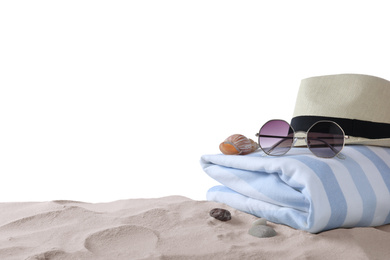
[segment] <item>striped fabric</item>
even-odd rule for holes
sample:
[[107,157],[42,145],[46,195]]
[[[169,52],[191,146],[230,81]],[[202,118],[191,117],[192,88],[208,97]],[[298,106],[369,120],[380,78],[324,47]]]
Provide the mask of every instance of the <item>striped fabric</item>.
[[294,148],[282,157],[265,156],[261,151],[244,156],[226,155],[221,154],[201,156],[201,166],[207,174],[222,184],[211,188],[207,193],[207,199],[223,203],[242,211],[264,218],[276,223],[285,224],[297,229],[315,233],[340,227],[377,226],[390,223],[390,148],[357,145],[344,147],[342,153],[346,158],[321,159],[316,157],[306,148]]

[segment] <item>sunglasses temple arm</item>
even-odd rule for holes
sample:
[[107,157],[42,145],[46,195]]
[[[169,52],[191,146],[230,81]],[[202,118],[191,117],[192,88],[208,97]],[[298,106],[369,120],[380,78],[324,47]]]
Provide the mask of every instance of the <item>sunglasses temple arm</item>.
[[285,140],[281,140],[272,146],[268,151],[268,153],[270,153],[283,142],[288,138],[282,138]]
[[328,146],[335,154],[338,154],[340,152],[338,151],[327,142],[321,139],[315,139],[318,141],[322,142]]
[[293,137],[277,136],[263,135],[259,135],[257,132],[256,136],[261,137],[268,137],[279,138],[283,139],[279,141],[270,148],[267,152],[268,153],[270,153],[283,142],[288,139],[290,139]]

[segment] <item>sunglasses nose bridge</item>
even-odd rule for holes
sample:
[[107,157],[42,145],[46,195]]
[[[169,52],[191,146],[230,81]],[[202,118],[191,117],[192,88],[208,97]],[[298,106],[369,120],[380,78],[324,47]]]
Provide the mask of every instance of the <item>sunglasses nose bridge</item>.
[[301,131],[297,132],[294,133],[294,138],[293,142],[292,147],[296,145],[300,147],[302,146],[306,146],[307,142],[306,137],[306,133]]

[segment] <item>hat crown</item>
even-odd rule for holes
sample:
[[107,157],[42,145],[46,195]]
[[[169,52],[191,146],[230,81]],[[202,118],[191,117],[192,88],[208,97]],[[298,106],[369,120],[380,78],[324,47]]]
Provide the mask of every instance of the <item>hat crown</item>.
[[345,118],[385,123],[390,123],[390,82],[381,78],[366,75],[356,74],[342,74],[338,75],[334,75],[315,77],[303,79],[300,86],[293,116],[310,115]]

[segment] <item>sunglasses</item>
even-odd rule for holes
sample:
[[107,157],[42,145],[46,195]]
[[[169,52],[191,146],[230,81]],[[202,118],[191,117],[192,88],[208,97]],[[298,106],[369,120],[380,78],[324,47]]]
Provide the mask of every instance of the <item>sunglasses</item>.
[[322,158],[332,158],[336,156],[343,158],[340,153],[344,146],[345,140],[349,137],[345,135],[343,129],[336,123],[332,121],[319,121],[313,124],[306,133],[306,136],[297,136],[294,130],[290,124],[283,120],[271,120],[264,124],[256,135],[258,138],[258,143],[260,147],[267,155],[280,156],[286,154],[292,147],[297,140],[301,139],[305,139],[307,145],[310,151],[316,156]]

